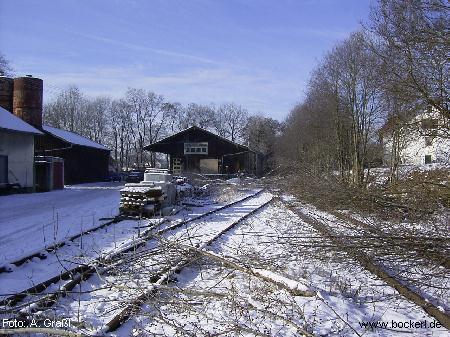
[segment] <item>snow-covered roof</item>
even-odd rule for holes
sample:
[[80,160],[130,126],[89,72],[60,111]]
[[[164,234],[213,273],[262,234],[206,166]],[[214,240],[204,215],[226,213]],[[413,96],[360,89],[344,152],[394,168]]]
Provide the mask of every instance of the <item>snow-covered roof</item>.
[[77,145],[95,148],[105,150],[110,150],[103,145],[93,141],[85,137],[80,135],[73,132],[68,131],[52,127],[47,125],[43,125],[43,130],[60,139],[69,143]]
[[21,119],[2,107],[0,107],[0,129],[3,129],[16,132],[28,133],[38,135],[43,135],[43,133]]

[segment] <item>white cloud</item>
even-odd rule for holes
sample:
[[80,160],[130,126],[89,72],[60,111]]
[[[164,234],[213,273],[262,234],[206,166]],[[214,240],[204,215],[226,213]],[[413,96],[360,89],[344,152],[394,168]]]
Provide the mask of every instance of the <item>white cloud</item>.
[[113,45],[125,49],[136,51],[148,52],[158,54],[163,56],[170,57],[185,59],[198,62],[210,64],[217,64],[219,63],[210,59],[201,57],[194,55],[179,52],[168,50],[153,48],[145,46],[117,40],[94,35],[83,34],[76,32],[70,32],[73,34],[81,37],[108,44]]
[[47,95],[54,93],[56,88],[63,88],[71,84],[77,85],[81,89],[93,96],[98,95],[108,95],[114,97],[122,97],[128,87],[143,88],[161,94],[171,101],[178,101],[185,104],[190,102],[219,104],[225,102],[235,102],[245,107],[252,113],[262,112],[273,117],[282,119],[295,102],[292,98],[301,95],[295,91],[300,87],[300,83],[283,79],[277,79],[269,74],[259,73],[248,73],[238,72],[232,69],[216,67],[212,68],[201,68],[175,73],[167,73],[160,75],[145,74],[145,69],[138,65],[125,67],[97,67],[78,72],[70,72],[58,71],[46,74],[43,77]]

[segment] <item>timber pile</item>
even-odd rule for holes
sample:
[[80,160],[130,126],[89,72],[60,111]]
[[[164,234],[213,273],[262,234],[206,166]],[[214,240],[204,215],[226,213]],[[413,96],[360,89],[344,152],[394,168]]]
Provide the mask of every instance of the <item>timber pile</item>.
[[120,207],[120,212],[125,214],[136,215],[144,215],[148,216],[153,215],[161,209],[161,204],[165,199],[166,197],[161,187],[158,187],[153,184],[126,184],[124,188],[120,192],[121,196]]

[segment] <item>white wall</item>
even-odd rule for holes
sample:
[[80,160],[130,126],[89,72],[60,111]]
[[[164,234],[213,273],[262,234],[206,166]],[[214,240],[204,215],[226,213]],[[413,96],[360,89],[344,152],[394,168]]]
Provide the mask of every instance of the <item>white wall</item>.
[[10,183],[18,183],[23,187],[33,187],[34,183],[34,137],[32,134],[28,134],[16,132],[8,132],[0,129],[0,155],[4,155],[8,156],[8,179]]
[[[400,156],[401,164],[418,165],[425,164],[425,156],[429,154],[433,163],[437,163],[450,164],[450,139],[440,132],[439,129],[433,130],[434,137],[426,136],[428,131],[420,130],[420,123],[422,120],[432,118],[437,120],[442,125],[444,125],[439,114],[435,113],[424,113],[417,116],[411,121],[409,126],[402,128],[402,134],[400,142]],[[392,136],[388,134],[383,136],[383,161],[389,165],[392,147]]]

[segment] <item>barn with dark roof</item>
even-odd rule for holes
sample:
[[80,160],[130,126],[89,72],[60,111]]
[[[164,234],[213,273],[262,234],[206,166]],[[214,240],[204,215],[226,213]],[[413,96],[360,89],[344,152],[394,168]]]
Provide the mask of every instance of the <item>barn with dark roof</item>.
[[167,137],[145,147],[146,150],[153,152],[166,154],[170,156],[169,163],[169,169],[175,174],[190,173],[213,174],[232,174],[240,172],[250,174],[261,175],[263,168],[263,158],[261,154],[247,147],[217,135],[209,131],[196,126],[193,126],[189,128]]
[[35,147],[35,154],[38,156],[50,156],[64,158],[64,180],[65,184],[74,184],[99,181],[104,180],[108,174],[110,150],[104,146],[87,138],[72,132],[52,127],[43,124],[41,130],[45,135],[41,137],[37,137]]

